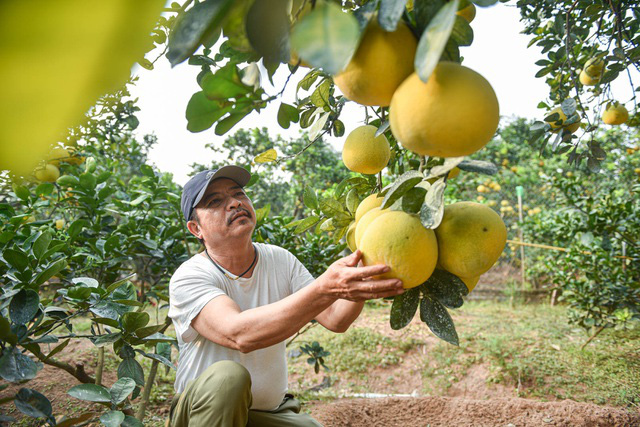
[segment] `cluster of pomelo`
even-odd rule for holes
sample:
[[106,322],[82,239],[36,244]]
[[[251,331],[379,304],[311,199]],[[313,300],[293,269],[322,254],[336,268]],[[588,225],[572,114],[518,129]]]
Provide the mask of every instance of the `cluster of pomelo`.
[[[367,27],[357,51],[345,69],[334,77],[335,84],[347,98],[365,106],[389,107],[389,121],[391,132],[401,146],[419,155],[444,158],[470,155],[485,146],[496,132],[499,119],[499,106],[494,90],[480,74],[458,63],[440,61],[425,84],[414,70],[417,42],[411,30],[400,20],[396,31],[388,32],[382,29],[374,18]],[[446,206],[441,224],[434,230],[425,228],[417,215],[381,208],[383,199],[374,194],[364,199],[357,208],[354,221],[347,232],[347,241],[352,250],[361,249],[365,265],[384,263],[392,268],[385,276],[401,278],[406,289],[425,283],[437,266],[461,278],[471,291],[480,276],[496,262],[506,243],[506,227],[498,214],[486,205],[470,202],[461,202]],[[345,164],[351,171],[375,175],[386,167],[391,155],[389,142],[384,134],[376,135],[377,127],[365,125],[357,128],[346,137],[342,155]],[[459,15],[470,22],[475,15],[475,6],[459,11]],[[450,179],[460,172],[456,168],[449,172]],[[499,183],[493,186],[499,191]]]
[[[605,60],[603,55],[597,55],[586,61],[579,75],[579,80],[582,85],[587,86],[595,86],[599,84],[604,74],[605,66]],[[610,125],[620,125],[625,123],[629,119],[629,115],[628,111],[624,105],[616,101],[608,101],[601,117],[603,123]],[[552,132],[559,133],[564,129],[572,134],[580,128],[581,122],[578,121],[574,123],[566,124],[567,118],[561,107],[557,107],[549,111],[545,121],[550,124]],[[556,117],[555,113],[559,114]]]
[[60,172],[59,167],[61,162],[65,162],[71,164],[81,164],[84,162],[84,158],[75,154],[70,152],[67,148],[61,146],[57,146],[52,148],[47,157],[46,163],[39,166],[34,170],[34,175],[36,180],[42,182],[55,182],[60,176]]
[[441,224],[434,230],[426,229],[416,215],[388,209],[381,209],[383,198],[373,194],[364,199],[359,205],[355,213],[355,220],[347,234],[347,241],[351,250],[361,249],[365,265],[384,263],[391,267],[391,271],[384,276],[402,279],[404,288],[412,288],[425,282],[431,275],[435,268],[443,269],[461,278],[471,291],[475,286],[480,276],[491,268],[498,259],[506,243],[507,230],[500,216],[493,210],[485,205],[473,202],[459,202],[446,206]]

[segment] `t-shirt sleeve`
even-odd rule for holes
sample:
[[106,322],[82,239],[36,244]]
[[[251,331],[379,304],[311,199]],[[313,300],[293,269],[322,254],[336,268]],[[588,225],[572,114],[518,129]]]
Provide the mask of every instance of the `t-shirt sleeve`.
[[309,272],[306,268],[294,255],[287,251],[289,259],[290,271],[290,275],[291,293],[294,293],[298,291],[312,283],[315,279]]
[[170,282],[170,307],[168,315],[172,319],[177,336],[180,339],[184,342],[192,342],[198,335],[197,331],[191,326],[191,322],[201,311],[208,302],[217,297],[226,294],[220,287],[216,285],[216,278],[204,269],[191,266],[183,266],[175,273]]

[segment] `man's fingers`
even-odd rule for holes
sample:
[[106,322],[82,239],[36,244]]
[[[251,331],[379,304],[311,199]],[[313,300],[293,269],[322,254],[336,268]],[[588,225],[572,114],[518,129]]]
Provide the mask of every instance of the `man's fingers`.
[[388,272],[390,269],[387,265],[381,264],[376,265],[359,267],[353,271],[354,279],[358,279],[361,280]]
[[384,279],[382,280],[359,281],[354,284],[353,294],[360,294],[370,296],[369,298],[377,298],[383,295],[386,296],[399,294],[403,292],[402,283],[399,279]]
[[357,266],[362,257],[362,252],[359,250],[357,250],[350,255],[344,258],[346,266],[353,267]]

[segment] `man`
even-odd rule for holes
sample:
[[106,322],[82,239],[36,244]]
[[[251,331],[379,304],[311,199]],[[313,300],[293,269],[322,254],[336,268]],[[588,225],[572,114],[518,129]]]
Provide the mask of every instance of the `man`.
[[316,280],[289,251],[272,245],[252,243],[252,234],[256,224],[254,207],[243,188],[250,179],[250,173],[241,167],[229,165],[214,171],[204,171],[195,175],[184,187],[181,204],[188,230],[202,242],[205,249],[181,265],[172,277],[170,284],[170,316],[173,321],[179,345],[179,361],[175,384],[176,394],[171,407],[170,422],[172,426],[319,426],[317,422],[305,414],[300,414],[300,403],[287,394],[287,376],[285,340],[314,318],[330,331],[344,332],[359,315],[365,300],[397,295],[403,293],[401,281],[395,279],[377,280],[372,278],[389,270],[385,265],[357,267],[361,256],[359,251],[334,263]]

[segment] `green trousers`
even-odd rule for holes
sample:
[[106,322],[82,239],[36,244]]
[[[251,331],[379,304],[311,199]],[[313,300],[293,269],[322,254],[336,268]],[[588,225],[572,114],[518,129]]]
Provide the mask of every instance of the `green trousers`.
[[290,426],[315,427],[322,426],[318,422],[308,415],[300,412],[301,407],[300,403],[290,395],[286,396],[281,405],[273,411],[261,411],[249,409],[252,402],[250,373],[241,365],[232,361],[221,361],[214,364],[194,380],[189,382],[185,390],[174,397],[171,407],[169,425],[173,427],[243,427],[247,426],[256,427],[285,427]]

